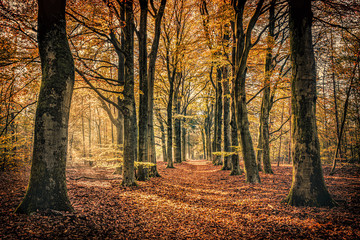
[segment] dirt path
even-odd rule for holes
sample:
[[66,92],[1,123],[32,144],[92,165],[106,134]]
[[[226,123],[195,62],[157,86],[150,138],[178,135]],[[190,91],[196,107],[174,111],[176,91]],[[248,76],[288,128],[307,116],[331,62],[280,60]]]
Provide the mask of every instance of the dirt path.
[[[265,238],[278,239],[316,238],[323,239],[353,239],[360,238],[360,202],[357,196],[360,189],[359,171],[352,171],[325,178],[330,189],[341,206],[332,209],[322,208],[293,208],[280,203],[289,190],[291,179],[291,166],[274,167],[275,175],[267,175],[261,174],[262,184],[252,185],[244,184],[244,176],[229,176],[229,171],[221,171],[219,166],[214,166],[208,161],[188,161],[181,164],[175,164],[175,169],[167,169],[165,163],[159,163],[158,168],[162,177],[139,183],[137,188],[124,188],[120,186],[121,179],[101,180],[113,176],[109,170],[69,170],[68,175],[69,197],[76,212],[59,216],[44,216],[37,214],[30,217],[18,215],[12,213],[22,196],[26,185],[26,177],[0,176],[1,183],[13,187],[11,191],[4,187],[0,188],[1,197],[0,238],[14,239],[33,238],[58,239],[261,239]],[[73,180],[86,174],[98,179],[85,179]]]

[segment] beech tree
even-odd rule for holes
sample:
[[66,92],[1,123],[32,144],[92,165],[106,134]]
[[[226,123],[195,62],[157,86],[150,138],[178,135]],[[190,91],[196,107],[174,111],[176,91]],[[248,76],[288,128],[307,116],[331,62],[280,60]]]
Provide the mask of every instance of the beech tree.
[[[249,126],[248,112],[246,104],[246,94],[245,87],[247,68],[247,61],[250,50],[258,41],[252,42],[251,38],[252,32],[258,19],[261,14],[264,1],[263,0],[259,0],[247,26],[244,31],[244,13],[246,0],[234,0],[232,3],[235,13],[235,22],[233,30],[235,34],[234,68],[234,79],[235,111],[237,127],[240,137],[240,144],[245,165],[246,181],[250,183],[260,183],[260,178],[257,166],[253,144]],[[257,39],[259,39],[259,35]]]
[[289,0],[290,18],[289,16],[290,36],[291,60],[292,70],[291,89],[292,95],[291,99],[292,109],[292,141],[293,176],[292,185],[288,196],[285,201],[290,205],[299,206],[334,206],[335,204],[330,195],[327,189],[324,181],[320,157],[320,147],[317,133],[316,114],[316,75],[315,62],[312,41],[312,21],[311,0],[301,1]]
[[74,63],[67,40],[66,31],[65,8],[66,4],[66,0],[54,0],[50,1],[42,0],[38,0],[38,37],[42,74],[42,80],[36,113],[34,144],[30,180],[26,194],[23,200],[16,210],[16,212],[29,214],[37,210],[46,210],[71,211],[72,209],[67,193],[65,170],[66,170],[66,162],[68,138],[68,123],[71,99],[73,90],[74,78]]

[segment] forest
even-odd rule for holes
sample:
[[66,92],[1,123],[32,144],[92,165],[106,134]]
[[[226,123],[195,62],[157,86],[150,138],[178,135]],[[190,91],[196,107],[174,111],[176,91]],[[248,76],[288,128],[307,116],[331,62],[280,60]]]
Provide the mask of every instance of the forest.
[[72,0],[0,0],[0,239],[360,239],[360,2],[355,0]]

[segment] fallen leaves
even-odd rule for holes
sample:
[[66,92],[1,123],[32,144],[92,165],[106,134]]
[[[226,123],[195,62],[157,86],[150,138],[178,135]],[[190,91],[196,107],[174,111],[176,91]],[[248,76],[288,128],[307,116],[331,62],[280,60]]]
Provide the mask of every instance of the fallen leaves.
[[14,239],[37,238],[72,239],[216,239],[262,238],[281,239],[287,238],[355,239],[360,237],[360,201],[359,197],[360,181],[359,168],[343,169],[334,176],[325,178],[330,191],[340,205],[332,209],[303,207],[299,208],[292,207],[279,203],[289,191],[291,180],[291,166],[274,167],[276,175],[261,174],[263,184],[249,185],[244,182],[244,176],[229,176],[229,171],[220,171],[221,166],[213,166],[210,162],[200,161],[190,161],[185,163],[175,165],[176,169],[167,169],[164,163],[159,163],[158,168],[161,178],[153,178],[146,182],[139,182],[139,187],[125,188],[121,186],[121,179],[111,179],[111,171],[101,170],[101,176],[97,174],[97,169],[86,169],[89,178],[76,179],[82,176],[83,171],[68,171],[68,181],[69,197],[76,212],[47,216],[38,213],[31,216],[17,215],[12,213],[23,197],[28,178],[28,170],[18,173],[0,173],[0,238]]

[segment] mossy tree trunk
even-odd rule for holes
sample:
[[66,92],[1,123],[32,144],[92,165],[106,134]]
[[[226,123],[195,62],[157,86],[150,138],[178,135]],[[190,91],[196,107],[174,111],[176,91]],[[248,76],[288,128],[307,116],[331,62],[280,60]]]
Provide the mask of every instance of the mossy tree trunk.
[[173,135],[172,126],[172,112],[173,98],[174,86],[174,82],[173,78],[169,78],[170,86],[169,96],[167,108],[167,168],[174,168],[173,161],[173,146],[172,139]]
[[[150,53],[149,55],[148,76],[147,74],[148,80],[148,121],[148,136],[149,140],[148,153],[149,161],[156,164],[155,136],[154,135],[154,114],[153,116],[154,108],[154,91],[155,69],[157,56],[160,37],[161,23],[167,0],[161,0],[160,5],[156,12],[155,17],[155,24],[154,35]],[[155,176],[160,176],[155,165]]]
[[134,24],[133,5],[133,1],[127,1],[124,3],[125,13],[125,20],[126,24],[124,28],[124,44],[125,60],[124,64],[125,68],[125,81],[124,88],[123,92],[124,98],[122,102],[123,106],[124,126],[124,135],[126,136],[124,139],[124,151],[123,172],[123,176],[122,185],[127,186],[132,186],[136,185],[135,179],[134,168],[134,163],[137,156],[136,152],[137,148],[137,131],[136,110],[135,106],[134,85]]
[[[214,136],[214,141],[213,146],[214,152],[220,153],[222,150],[222,121],[223,107],[222,98],[223,94],[222,85],[222,70],[221,68],[217,68],[216,84],[216,99],[214,117],[215,121]],[[222,158],[220,154],[215,154],[213,157],[213,164],[216,165],[221,165],[222,163]]]
[[[148,138],[148,110],[149,104],[148,99],[149,95],[148,90],[147,64],[147,22],[148,4],[148,0],[140,0],[140,27],[138,36],[139,44],[139,86],[140,90],[139,99],[139,115],[138,129],[139,133],[138,138],[138,162],[148,162],[148,147],[149,143]],[[139,165],[138,170],[137,180],[142,181],[148,180],[145,172],[145,170],[142,165]]]
[[[266,56],[265,65],[265,72],[264,83],[264,87],[261,106],[260,121],[260,127],[258,153],[263,164],[264,172],[271,174],[273,173],[271,166],[270,158],[269,125],[269,117],[272,104],[270,95],[271,89],[272,62],[272,48],[274,39],[275,21],[275,2],[276,1],[272,0],[269,11],[269,24],[267,42]],[[258,161],[258,167],[260,171],[261,165]]]
[[175,139],[174,154],[174,160],[176,163],[180,163],[182,162],[182,158],[181,149],[182,151],[181,142],[181,119],[178,115],[180,114],[180,104],[181,104],[180,100],[181,100],[177,90],[177,92],[175,96],[175,111],[177,115],[174,120],[174,135]]
[[[182,161],[186,161],[186,149],[187,151],[186,144],[186,133],[187,135],[185,125],[186,120],[187,119],[183,118],[182,122],[181,126],[182,124],[181,137],[181,153]],[[186,116],[187,108],[186,110],[186,106],[185,109],[183,111],[183,115]]]
[[290,205],[297,206],[334,206],[334,202],[331,197],[327,189],[324,181],[320,157],[320,149],[316,121],[316,73],[311,31],[312,21],[311,0],[298,1],[296,0],[289,0],[290,15],[289,19],[290,31],[290,41],[292,72],[291,84],[292,98],[291,96],[292,110],[292,121],[293,125],[292,134],[293,179],[291,188],[288,196],[285,201]]
[[39,0],[38,3],[39,8],[38,17],[38,37],[42,74],[42,79],[41,86],[36,113],[34,143],[30,180],[26,194],[23,200],[16,210],[16,212],[29,214],[38,210],[43,211],[47,210],[66,211],[71,211],[72,209],[67,193],[65,170],[66,172],[66,161],[68,138],[68,126],[71,98],[73,90],[74,80],[74,64],[68,43],[66,33],[65,9],[66,1],[62,0],[53,1]]
[[231,136],[230,115],[230,105],[231,99],[229,83],[228,74],[228,70],[226,66],[224,66],[223,69],[223,89],[224,93],[223,100],[223,122],[224,128],[223,126],[224,146],[224,152],[227,153],[224,157],[223,165],[222,170],[230,170],[231,168],[231,155],[228,154],[231,152]]
[[246,93],[245,89],[247,65],[247,61],[250,49],[255,45],[251,43],[251,34],[260,15],[264,1],[260,0],[257,4],[255,11],[249,21],[249,22],[245,32],[243,24],[244,17],[244,13],[246,1],[242,0],[237,0],[232,2],[235,13],[235,22],[234,26],[235,38],[235,46],[234,67],[235,65],[234,83],[235,107],[237,128],[240,138],[240,144],[245,167],[246,177],[246,182],[251,183],[260,183],[260,178],[257,166],[253,144],[249,127],[248,111],[246,104]]
[[234,94],[232,90],[231,96],[232,94],[231,111],[231,119],[230,123],[231,129],[231,141],[233,155],[231,155],[231,172],[230,174],[231,176],[240,175],[244,172],[243,171],[240,167],[239,162],[239,155],[236,148],[239,145],[237,128],[236,123],[235,113]]
[[[138,36],[139,42],[139,87],[141,92],[139,96],[139,121],[138,125],[139,129],[138,144],[138,162],[148,162],[148,105],[149,107],[148,98],[149,95],[148,90],[147,65],[147,22],[148,4],[148,0],[140,0],[140,27]],[[139,180],[145,180],[142,173],[140,172]]]

